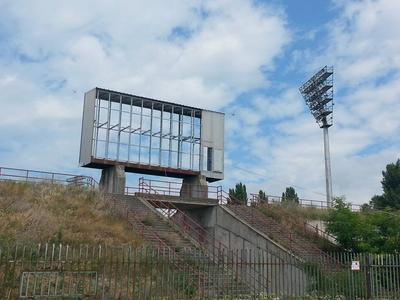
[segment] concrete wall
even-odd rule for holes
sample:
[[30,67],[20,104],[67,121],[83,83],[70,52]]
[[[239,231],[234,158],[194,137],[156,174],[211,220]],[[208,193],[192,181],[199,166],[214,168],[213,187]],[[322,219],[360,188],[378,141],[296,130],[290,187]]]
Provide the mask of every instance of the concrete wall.
[[[243,272],[242,276],[253,285],[265,285],[270,293],[282,294],[289,296],[299,296],[304,295],[306,287],[306,277],[302,268],[302,263],[300,259],[292,255],[288,251],[242,220],[224,206],[212,206],[214,207],[201,208],[188,210],[187,213],[199,221],[216,240],[216,247],[220,242],[231,250],[236,251],[244,255],[252,253],[258,257],[257,261],[252,269]],[[255,274],[256,280],[253,276],[249,276],[249,273]]]

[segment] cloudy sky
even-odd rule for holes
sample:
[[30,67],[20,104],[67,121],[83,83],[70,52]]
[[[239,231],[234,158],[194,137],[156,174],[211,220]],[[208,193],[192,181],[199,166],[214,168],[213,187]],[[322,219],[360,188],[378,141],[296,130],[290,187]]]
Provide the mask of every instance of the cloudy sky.
[[301,198],[324,199],[325,189],[322,131],[313,120],[298,91],[298,87],[323,65],[335,65],[335,124],[330,130],[334,195],[346,195],[348,201],[359,203],[367,202],[375,194],[380,192],[381,170],[400,156],[400,20],[400,1],[396,0],[321,0],[253,1],[241,0],[201,1],[197,0],[143,1],[60,1],[40,0],[34,1],[2,0],[0,4],[0,166],[91,174],[98,178],[99,171],[78,168],[78,159],[83,93],[96,86],[226,112],[226,180],[222,183],[227,187],[238,181],[246,183],[252,192],[262,188],[269,194],[280,194],[287,185],[295,186]]

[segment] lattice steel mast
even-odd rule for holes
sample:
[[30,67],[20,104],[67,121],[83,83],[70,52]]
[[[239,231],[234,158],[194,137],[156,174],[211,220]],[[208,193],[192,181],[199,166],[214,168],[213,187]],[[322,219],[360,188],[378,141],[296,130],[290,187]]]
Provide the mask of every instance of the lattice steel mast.
[[328,128],[333,125],[333,67],[325,66],[300,87],[299,89],[305,101],[316,121],[323,130],[324,140],[325,167],[327,203],[328,207],[331,207],[333,198],[332,191],[332,182],[330,158],[329,139]]

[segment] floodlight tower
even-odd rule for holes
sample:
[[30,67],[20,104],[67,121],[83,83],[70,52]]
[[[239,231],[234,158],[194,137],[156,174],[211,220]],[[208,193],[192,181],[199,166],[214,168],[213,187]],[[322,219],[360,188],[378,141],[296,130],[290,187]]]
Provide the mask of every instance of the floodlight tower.
[[330,159],[329,141],[328,128],[333,125],[333,67],[325,66],[300,87],[299,89],[306,103],[319,126],[323,129],[324,141],[325,166],[326,184],[327,206],[331,208],[332,202],[332,181]]

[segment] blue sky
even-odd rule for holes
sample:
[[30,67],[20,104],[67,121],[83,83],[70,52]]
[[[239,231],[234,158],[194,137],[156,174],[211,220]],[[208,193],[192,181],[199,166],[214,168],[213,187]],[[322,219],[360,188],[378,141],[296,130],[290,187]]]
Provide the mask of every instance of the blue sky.
[[[297,88],[323,65],[335,65],[335,124],[330,130],[334,195],[346,195],[348,201],[359,203],[367,202],[375,194],[380,192],[381,170],[400,156],[400,71],[400,20],[396,14],[400,9],[400,0],[267,1],[227,0],[215,1],[190,0],[186,1],[77,1],[59,2],[44,0],[26,2],[4,0],[0,4],[0,164],[4,166],[90,174],[99,177],[99,171],[78,168],[78,158],[83,92],[97,86],[226,112],[226,179],[222,183],[226,188],[238,181],[246,183],[250,191],[265,190],[269,194],[279,194],[289,185],[297,187],[299,197],[324,200],[324,173],[322,133],[308,111]],[[129,180],[133,185],[137,177],[130,175]]]

